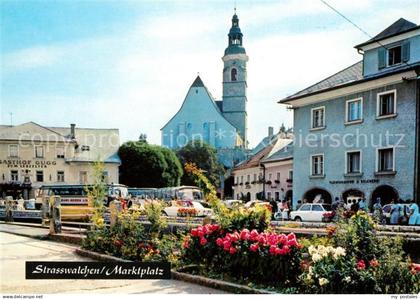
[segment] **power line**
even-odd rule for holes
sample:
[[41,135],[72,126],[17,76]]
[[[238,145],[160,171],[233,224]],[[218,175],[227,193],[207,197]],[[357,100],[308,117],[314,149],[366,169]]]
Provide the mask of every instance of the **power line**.
[[[355,27],[364,34],[370,38],[373,39],[373,37],[367,32],[366,31],[351,20],[342,13],[328,3],[324,0],[320,0],[321,2],[339,15]],[[371,42],[375,42],[385,49],[388,50],[388,48],[380,42],[378,41],[373,41]],[[412,64],[403,61],[401,62],[409,66]]]

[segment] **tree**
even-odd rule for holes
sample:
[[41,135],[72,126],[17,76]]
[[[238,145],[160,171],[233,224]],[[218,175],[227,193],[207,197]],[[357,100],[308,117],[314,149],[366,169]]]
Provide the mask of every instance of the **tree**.
[[120,182],[131,187],[157,187],[178,186],[183,173],[182,167],[178,159],[174,153],[168,149],[154,145],[150,145],[141,141],[134,142],[130,141],[123,144],[119,150],[119,155],[121,160],[120,173]]
[[[207,144],[201,141],[197,140],[196,141],[192,141],[178,151],[177,155],[182,164],[185,165],[185,163],[193,163],[200,169],[204,171],[206,176],[209,180],[212,185],[219,186],[220,184],[220,177],[225,174],[225,170],[222,164],[219,163],[217,156],[216,149]],[[196,179],[192,175],[185,172],[180,182],[184,185],[196,185]]]

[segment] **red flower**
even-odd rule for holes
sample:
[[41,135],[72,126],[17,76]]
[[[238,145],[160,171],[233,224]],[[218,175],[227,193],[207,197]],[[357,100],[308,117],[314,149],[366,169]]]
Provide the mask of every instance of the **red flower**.
[[223,246],[223,239],[221,238],[217,238],[216,243],[219,247]]
[[231,246],[231,242],[226,240],[226,241],[223,242],[223,246],[225,251],[228,251],[229,250]]
[[289,254],[291,250],[290,249],[288,245],[284,245],[282,249],[283,249],[284,253],[285,254]]
[[289,233],[291,234],[287,235],[287,240],[297,239],[296,238],[296,237],[294,233]]
[[198,230],[198,235],[200,238],[204,237],[204,233],[203,230]]
[[275,254],[278,255],[284,255],[284,250],[277,247],[275,251]]
[[278,249],[278,247],[274,245],[271,245],[269,249],[269,253],[272,255],[275,255],[276,253],[276,249]]
[[237,251],[238,250],[234,247],[231,247],[229,250],[229,252],[231,255],[236,253]]
[[194,236],[198,236],[198,232],[197,229],[192,229],[191,231],[191,235]]
[[251,237],[250,236],[249,230],[245,229],[241,231],[240,235],[240,239],[243,240],[247,240]]
[[254,229],[250,232],[251,240],[255,241],[253,240],[256,240],[259,235],[257,230]]
[[358,270],[362,270],[366,268],[366,265],[364,261],[362,260],[360,260],[358,261],[356,266]]
[[296,239],[292,239],[288,241],[286,246],[293,247],[298,247],[299,245]]
[[206,239],[203,237],[201,237],[200,240],[200,244],[203,246],[207,244],[207,239]]
[[375,259],[374,259],[370,261],[369,264],[371,267],[375,267],[379,266],[379,262]]
[[265,239],[264,235],[261,235],[257,237],[258,242],[262,244],[264,244],[266,241],[266,237]]
[[215,224],[211,224],[213,225],[210,225],[211,229],[213,232],[218,230],[219,229],[219,225]]
[[255,252],[259,249],[259,248],[258,244],[254,244],[256,243],[250,245],[250,251]]

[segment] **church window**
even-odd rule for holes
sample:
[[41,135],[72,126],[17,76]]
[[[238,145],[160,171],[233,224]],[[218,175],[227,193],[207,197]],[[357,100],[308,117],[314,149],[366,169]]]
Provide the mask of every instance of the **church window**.
[[237,72],[236,68],[232,68],[231,73],[231,81],[237,81]]

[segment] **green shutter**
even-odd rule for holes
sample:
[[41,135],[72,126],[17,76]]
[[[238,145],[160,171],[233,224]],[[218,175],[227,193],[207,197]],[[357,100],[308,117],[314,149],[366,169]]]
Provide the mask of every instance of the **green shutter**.
[[405,62],[409,61],[410,57],[410,43],[409,41],[402,43],[402,61]]
[[378,49],[378,69],[382,69],[382,68],[386,67],[386,48],[382,47]]

